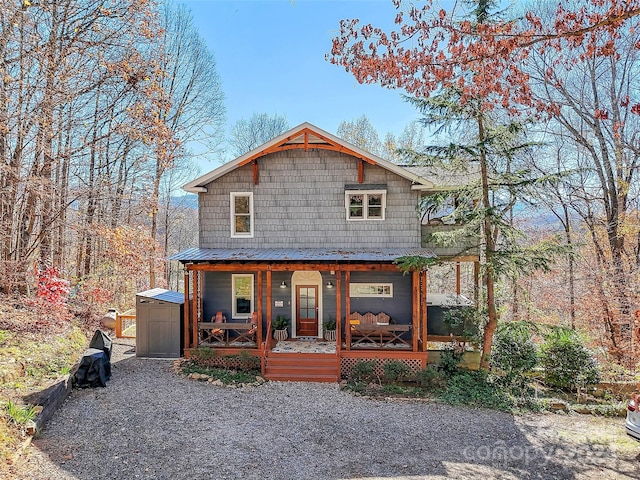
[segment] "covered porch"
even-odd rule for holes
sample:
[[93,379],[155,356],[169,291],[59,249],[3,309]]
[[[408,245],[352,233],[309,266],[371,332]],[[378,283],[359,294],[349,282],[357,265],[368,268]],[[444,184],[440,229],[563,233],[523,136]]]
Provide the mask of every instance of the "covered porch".
[[[269,366],[287,357],[296,358],[291,363],[300,362],[303,357],[319,363],[319,355],[343,376],[359,359],[400,360],[417,369],[426,367],[433,342],[450,341],[461,337],[429,334],[427,287],[428,270],[414,271],[404,274],[394,262],[397,258],[407,255],[433,256],[431,251],[423,249],[404,250],[388,249],[353,251],[317,249],[257,250],[193,249],[182,253],[179,259],[184,265],[185,304],[183,324],[185,357],[194,348],[212,348],[223,356],[244,351],[261,359],[263,373],[269,378]],[[228,285],[242,278],[251,279],[251,302],[242,303]],[[290,316],[289,337],[285,342],[274,339],[274,320],[279,316]],[[215,316],[221,314],[226,318],[217,338],[206,337],[207,331],[212,329]],[[475,281],[477,285],[477,258],[454,258],[457,266],[457,294],[460,294],[459,263],[473,261]],[[335,341],[324,340],[324,330],[331,321],[335,321]],[[233,303],[232,308],[224,307]]]

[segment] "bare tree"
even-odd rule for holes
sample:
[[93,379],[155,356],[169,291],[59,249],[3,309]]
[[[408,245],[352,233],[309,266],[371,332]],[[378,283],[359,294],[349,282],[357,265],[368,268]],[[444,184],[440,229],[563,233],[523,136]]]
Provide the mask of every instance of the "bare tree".
[[383,152],[382,157],[396,163],[406,163],[411,164],[414,160],[414,156],[410,152],[418,152],[422,150],[426,143],[426,129],[416,120],[406,125],[400,135],[397,139],[391,132],[388,132],[383,143]]
[[[24,3],[0,0],[0,290],[25,289],[35,267],[55,265],[82,287],[116,285],[123,299],[127,289],[147,287],[165,274],[163,261],[158,261],[169,241],[158,242],[158,216],[163,177],[174,168],[189,165],[190,156],[187,147],[199,141],[198,151],[215,151],[221,142],[224,117],[223,97],[213,57],[195,28],[187,8],[166,3],[122,1],[109,3],[108,9],[102,0],[42,0]],[[141,257],[148,273],[143,280],[139,275]],[[172,235],[165,221],[165,237]],[[175,190],[175,182],[166,182]]]
[[232,149],[232,153],[236,156],[240,156],[247,152],[287,131],[290,128],[286,117],[277,114],[271,115],[264,113],[254,113],[248,120],[244,119],[240,119],[233,126],[231,132],[231,137],[228,141]]
[[[123,92],[132,92],[136,83],[134,72],[145,68],[134,60],[138,49],[150,42],[153,35],[153,13],[148,3],[124,1],[105,9],[103,2],[95,0],[43,0],[32,4],[2,1],[0,17],[0,104],[0,222],[3,244],[0,260],[4,290],[11,288],[14,279],[23,285],[27,274],[34,264],[45,265],[62,264],[67,209],[81,196],[82,179],[72,177],[81,171],[85,161],[92,158],[95,163],[100,159],[100,144],[105,138],[105,131],[94,128],[104,126],[104,116],[112,112],[102,112],[96,118],[95,97],[100,90],[100,98],[114,100]],[[116,129],[122,125],[110,123]]]
[[532,52],[529,63],[532,83],[539,101],[558,106],[552,113],[547,129],[563,143],[559,167],[564,170],[575,170],[579,172],[571,177],[571,185],[563,191],[564,204],[582,219],[589,233],[589,240],[594,252],[598,271],[593,277],[593,288],[600,299],[602,324],[610,343],[610,351],[619,361],[624,359],[638,303],[636,279],[640,262],[640,235],[634,213],[638,202],[638,169],[640,165],[640,149],[638,145],[639,117],[633,113],[633,105],[638,104],[640,58],[636,46],[640,38],[639,33],[624,28],[610,46],[616,54],[608,56],[598,56],[586,46],[560,51],[549,49]]
[[[162,236],[162,246],[166,256],[188,248],[198,246],[197,198],[194,194],[180,195],[176,194],[185,183],[199,175],[199,168],[194,163],[182,162],[171,169],[166,171],[161,182],[159,210],[159,232]],[[164,274],[168,285],[175,285],[177,289],[182,278],[179,262],[164,261],[165,269]]]
[[[158,114],[165,119],[166,124],[177,140],[172,151],[156,156],[156,161],[151,202],[151,237],[156,240],[158,225],[157,213],[159,208],[160,182],[165,172],[175,167],[176,162],[187,161],[186,151],[183,146],[190,142],[197,142],[213,151],[217,149],[222,139],[225,112],[220,79],[215,66],[215,60],[193,23],[192,15],[184,5],[175,5],[167,0],[162,6],[161,24],[163,33],[157,54],[161,60],[161,69],[164,73],[160,81],[160,87],[167,101],[159,104]],[[155,255],[152,255],[150,265],[150,286],[154,288],[156,281]]]
[[[341,121],[336,132],[337,136],[358,147],[377,156],[385,157],[385,149],[376,130],[366,115],[363,115],[352,121]],[[393,143],[393,139],[387,138],[386,143]]]

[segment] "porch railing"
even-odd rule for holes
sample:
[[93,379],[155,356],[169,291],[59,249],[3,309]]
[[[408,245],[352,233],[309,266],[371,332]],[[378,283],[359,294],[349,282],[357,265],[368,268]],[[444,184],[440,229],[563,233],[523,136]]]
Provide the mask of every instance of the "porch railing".
[[265,352],[271,350],[271,343],[270,339],[272,338],[272,319],[268,317],[266,327],[266,334],[265,339],[263,343],[263,349]]
[[266,374],[266,358],[271,347],[270,343],[270,339],[272,335],[271,330],[272,332],[272,321],[270,317],[268,317],[266,327],[266,334],[265,339],[262,344],[261,365],[261,372],[263,376]]

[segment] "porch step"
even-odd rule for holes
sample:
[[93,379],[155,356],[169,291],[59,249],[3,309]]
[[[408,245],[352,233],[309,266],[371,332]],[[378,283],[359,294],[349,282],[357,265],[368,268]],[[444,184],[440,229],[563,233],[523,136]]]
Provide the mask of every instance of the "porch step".
[[268,380],[283,381],[338,382],[340,372],[337,354],[300,353],[278,353],[270,352],[266,358],[265,369],[265,376]]

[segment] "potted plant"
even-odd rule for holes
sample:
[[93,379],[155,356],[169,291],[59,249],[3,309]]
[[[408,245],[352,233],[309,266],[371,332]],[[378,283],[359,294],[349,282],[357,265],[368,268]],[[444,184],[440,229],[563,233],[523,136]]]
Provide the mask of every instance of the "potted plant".
[[330,341],[331,342],[336,341],[336,320],[335,320],[330,317],[328,321],[323,324],[324,333],[324,337],[326,341]]
[[287,328],[289,325],[289,318],[283,315],[278,315],[275,319],[272,324],[274,332],[273,337],[277,340],[286,340],[288,337],[288,332]]

